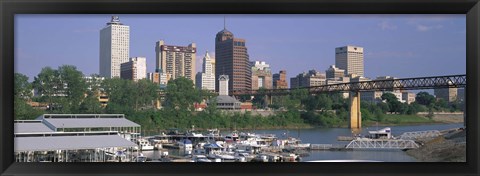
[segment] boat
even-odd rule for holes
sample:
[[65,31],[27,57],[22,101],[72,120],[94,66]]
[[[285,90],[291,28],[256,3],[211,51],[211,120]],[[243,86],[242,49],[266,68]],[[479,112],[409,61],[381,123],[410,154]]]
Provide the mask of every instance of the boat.
[[373,139],[391,139],[393,138],[391,134],[391,128],[389,127],[388,127],[375,131],[369,131],[368,138]]
[[228,143],[232,143],[236,142],[239,137],[238,132],[236,131],[231,132],[233,133],[227,134],[224,138],[225,142]]
[[190,151],[193,149],[193,145],[191,141],[192,140],[186,139],[184,139],[177,142],[178,147],[185,150]]
[[192,159],[196,162],[212,162],[212,161],[208,159],[205,155],[193,155],[193,158]]
[[151,145],[149,141],[143,138],[139,138],[141,139],[138,139],[137,143],[140,147],[140,150],[143,151],[154,150],[154,146]]

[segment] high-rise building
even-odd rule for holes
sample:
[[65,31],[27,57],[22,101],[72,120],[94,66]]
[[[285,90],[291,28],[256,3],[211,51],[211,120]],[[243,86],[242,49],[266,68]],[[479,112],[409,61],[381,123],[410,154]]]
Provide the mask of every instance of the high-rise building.
[[129,58],[129,26],[125,25],[121,23],[118,16],[112,16],[111,21],[107,23],[107,26],[100,30],[100,69],[99,67],[100,76],[108,78],[120,77],[120,64],[128,62]]
[[286,80],[286,70],[282,70],[278,73],[273,74],[273,88],[278,89],[286,89],[288,88],[288,84]]
[[[229,90],[233,91],[238,90],[251,90],[251,70],[249,60],[249,56],[247,51],[246,42],[244,39],[236,38],[235,39],[233,34],[225,28],[216,34],[215,43],[215,54],[216,60],[215,77],[217,78],[221,75],[228,75],[230,79],[229,82]],[[218,82],[216,84],[216,90],[219,91]]]
[[155,47],[156,55],[156,70],[161,70],[168,75],[169,73],[173,79],[179,78],[180,77],[184,77],[190,79],[195,83],[195,77],[196,71],[195,73],[196,50],[196,44],[192,43],[187,46],[181,46],[165,45],[165,41],[161,40],[157,42]]
[[304,72],[300,74],[295,77],[290,79],[290,88],[309,87],[314,86],[318,86],[325,85],[326,83],[326,75],[319,72],[315,70],[309,70],[308,74]]
[[250,63],[251,67],[252,75],[251,81],[252,79],[252,90],[257,90],[261,88],[270,89],[272,89],[272,75],[271,70],[269,64],[267,64],[263,61],[256,61]]
[[132,57],[129,62],[122,63],[121,66],[121,78],[123,79],[127,79],[137,81],[142,79],[146,79],[147,74],[146,69],[146,58],[144,57]]
[[364,52],[362,47],[352,46],[348,45],[350,46],[339,47],[335,49],[335,65],[339,68],[345,70],[345,76],[347,76],[351,74],[355,74],[359,76],[364,76]]
[[212,64],[212,60],[209,55],[207,51],[203,59],[202,70],[202,72],[197,73],[196,78],[197,83],[196,84],[197,87],[204,90],[208,90],[215,91],[215,81],[214,62],[214,60]]
[[338,68],[334,65],[331,65],[326,71],[326,78],[328,79],[332,78],[334,79],[338,78],[346,76],[345,75],[345,70]]

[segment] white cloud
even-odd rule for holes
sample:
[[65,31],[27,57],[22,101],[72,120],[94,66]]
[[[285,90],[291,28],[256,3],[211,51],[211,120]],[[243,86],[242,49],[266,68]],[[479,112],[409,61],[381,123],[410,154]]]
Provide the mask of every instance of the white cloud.
[[377,25],[383,30],[396,30],[397,28],[397,26],[393,24],[390,24],[390,23],[386,21],[383,21]]
[[428,26],[430,25],[417,24],[416,27],[417,31],[424,32],[436,29],[444,28],[443,27],[442,25],[432,25]]

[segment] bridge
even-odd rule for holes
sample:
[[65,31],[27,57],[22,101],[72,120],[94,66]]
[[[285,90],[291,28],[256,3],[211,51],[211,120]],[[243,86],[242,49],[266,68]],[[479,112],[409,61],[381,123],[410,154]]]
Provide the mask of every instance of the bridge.
[[246,95],[257,96],[265,96],[270,97],[274,95],[286,95],[290,94],[292,90],[307,89],[310,94],[328,93],[337,92],[350,92],[350,109],[349,117],[350,121],[349,126],[353,129],[357,129],[361,128],[360,96],[360,92],[371,91],[400,90],[438,89],[445,88],[459,88],[466,87],[466,75],[448,75],[444,76],[421,77],[411,78],[389,79],[343,83],[299,88],[291,89],[275,89],[253,90],[235,90],[231,91],[231,95],[238,96]]
[[392,139],[384,139],[386,140],[378,139],[354,139],[344,148],[351,149],[408,149],[417,148],[420,146],[412,140]]
[[406,132],[399,136],[400,139],[407,140],[415,140],[429,138],[434,138],[439,136],[442,134],[437,130],[429,130],[427,131],[420,131],[410,132]]

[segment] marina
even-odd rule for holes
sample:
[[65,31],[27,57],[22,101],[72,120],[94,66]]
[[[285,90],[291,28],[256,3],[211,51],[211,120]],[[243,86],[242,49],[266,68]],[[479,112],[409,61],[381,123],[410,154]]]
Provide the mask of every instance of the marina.
[[451,132],[451,129],[460,129],[462,124],[451,124],[387,127],[366,128],[355,134],[346,128],[327,128],[288,130],[221,131],[217,129],[209,129],[200,131],[193,128],[185,131],[173,128],[165,130],[153,135],[142,136],[140,127],[136,124],[127,120],[121,115],[108,116],[94,115],[58,115],[46,114],[34,120],[26,121],[16,121],[15,126],[16,162],[23,162],[294,162],[332,160],[399,161],[414,161],[416,160],[404,154],[403,150],[419,148],[425,141]]

